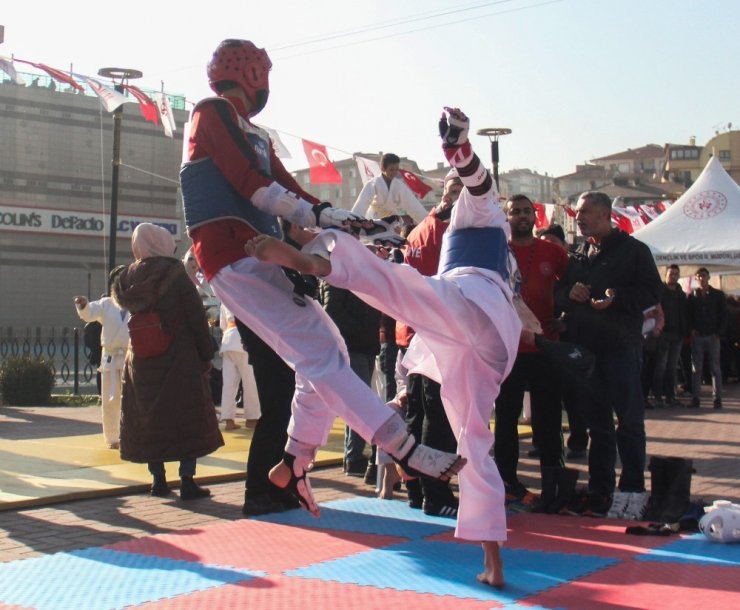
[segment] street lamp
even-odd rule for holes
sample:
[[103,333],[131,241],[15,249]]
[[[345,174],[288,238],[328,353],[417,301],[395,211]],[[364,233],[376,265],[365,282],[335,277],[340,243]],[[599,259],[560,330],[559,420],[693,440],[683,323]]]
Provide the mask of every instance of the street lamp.
[[498,138],[501,136],[511,134],[512,130],[508,128],[484,128],[477,131],[477,135],[488,136],[491,143],[491,153],[493,178],[496,184],[497,190],[499,185],[498,174],[499,153],[498,142]]
[[[109,234],[109,252],[106,279],[115,266],[116,260],[117,216],[119,169],[121,161],[120,154],[120,143],[123,112],[123,103],[114,112],[113,152],[111,186],[111,200]],[[141,78],[143,74],[140,70],[109,67],[99,69],[98,75],[113,79],[116,92],[124,93],[124,86],[129,80]]]

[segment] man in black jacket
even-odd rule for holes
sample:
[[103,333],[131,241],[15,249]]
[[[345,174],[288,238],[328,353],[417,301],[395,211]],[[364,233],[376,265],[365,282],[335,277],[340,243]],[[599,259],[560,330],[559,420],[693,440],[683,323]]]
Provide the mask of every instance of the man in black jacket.
[[[557,306],[567,313],[568,339],[592,350],[596,357],[596,364],[585,406],[591,444],[589,452],[589,493],[580,505],[572,507],[574,513],[602,516],[608,512],[616,485],[615,464],[618,450],[622,466],[618,489],[623,492],[644,492],[646,441],[644,426],[644,407],[640,379],[643,311],[660,301],[663,288],[654,260],[647,246],[611,225],[611,200],[606,194],[599,192],[585,192],[579,199],[577,210],[577,224],[586,241],[571,257],[568,267],[556,290]],[[619,421],[615,432],[613,417],[615,412]]]
[[708,284],[710,275],[706,268],[699,268],[694,276],[700,285],[688,298],[688,318],[691,335],[692,374],[692,407],[700,407],[700,396],[703,373],[704,354],[708,354],[712,379],[712,393],[714,408],[719,410],[722,406],[722,378],[720,366],[720,336],[725,330],[727,323],[726,295]]

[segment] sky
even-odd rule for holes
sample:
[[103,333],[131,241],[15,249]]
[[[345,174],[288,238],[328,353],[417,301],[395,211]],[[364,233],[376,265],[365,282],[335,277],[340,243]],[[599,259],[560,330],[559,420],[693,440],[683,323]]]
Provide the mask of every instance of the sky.
[[[278,131],[295,158],[285,162],[291,171],[307,166],[299,138],[325,144],[333,161],[359,153],[391,152],[416,160],[424,171],[443,161],[436,124],[443,106],[458,106],[471,118],[471,132],[488,127],[508,127],[513,133],[500,139],[500,172],[523,167],[556,176],[566,174],[590,159],[649,144],[682,143],[695,136],[700,146],[730,123],[740,127],[740,3],[736,0],[459,0],[376,0],[368,2],[337,0],[189,3],[129,1],[115,4],[78,0],[74,2],[42,1],[5,3],[0,15],[6,33],[0,56],[21,58],[92,76],[102,67],[134,68],[144,72],[139,87],[183,95],[194,102],[211,94],[204,67],[220,40],[227,38],[249,39],[267,50],[273,62],[269,105],[255,120]],[[490,162],[488,139],[474,134],[470,139],[483,161]]]

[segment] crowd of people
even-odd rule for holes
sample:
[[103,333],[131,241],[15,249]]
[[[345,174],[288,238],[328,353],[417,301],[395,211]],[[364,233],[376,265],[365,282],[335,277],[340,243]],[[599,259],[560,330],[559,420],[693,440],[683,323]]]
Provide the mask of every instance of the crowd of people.
[[[724,339],[737,330],[737,304],[709,284],[709,271],[698,269],[696,289],[687,297],[679,283],[680,269],[670,266],[663,283],[648,247],[611,225],[611,198],[597,191],[582,194],[575,213],[583,243],[571,249],[557,225],[535,234],[535,206],[525,193],[500,201],[496,185],[468,142],[469,119],[459,109],[445,108],[439,126],[443,153],[450,165],[441,200],[428,214],[398,176],[399,157],[383,155],[381,176],[367,184],[351,213],[321,202],[300,187],[274,154],[267,134],[250,121],[267,103],[271,64],[266,52],[247,40],[226,40],[219,45],[207,68],[214,96],[196,104],[181,179],[186,223],[193,245],[183,260],[175,258],[175,242],[166,230],[144,222],[132,234],[134,262],[111,273],[111,295],[94,302],[74,297],[81,319],[101,321],[103,421],[105,442],[126,460],[148,464],[154,496],[171,494],[163,463],[178,460],[182,499],[202,498],[210,492],[194,483],[196,460],[223,445],[219,416],[226,430],[236,430],[236,389],[241,383],[245,425],[254,428],[249,452],[243,514],[256,515],[302,507],[319,516],[307,474],[337,415],[345,422],[344,470],[348,476],[362,476],[384,498],[392,498],[404,478],[408,504],[429,514],[457,519],[456,536],[482,543],[485,567],[478,580],[496,587],[505,584],[499,547],[506,538],[505,506],[519,510],[606,516],[620,493],[645,507],[645,409],[680,405],[679,380],[692,395],[687,407],[700,408],[704,371],[711,373],[713,407],[722,408],[722,374],[737,374],[737,359],[722,358]],[[519,435],[525,392],[530,399],[534,455],[540,459],[540,494],[532,493],[518,477]],[[203,296],[220,302],[221,345],[214,347],[203,304]],[[215,350],[222,354],[222,394],[218,416],[208,381]],[[589,354],[592,374],[569,368],[553,345]],[[565,461],[588,458],[588,482],[583,494],[574,492],[578,475]],[[563,443],[562,411],[568,414],[570,437]],[[459,494],[449,484],[457,475]],[[684,372],[689,351],[691,375]]]

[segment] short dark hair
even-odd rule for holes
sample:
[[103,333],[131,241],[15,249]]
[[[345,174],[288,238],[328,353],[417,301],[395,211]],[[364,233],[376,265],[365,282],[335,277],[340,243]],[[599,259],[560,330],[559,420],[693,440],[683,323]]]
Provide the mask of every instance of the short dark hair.
[[611,210],[612,206],[612,201],[610,197],[605,193],[598,191],[588,191],[581,194],[580,199],[587,199],[593,203],[597,205],[606,209]]
[[387,169],[389,165],[400,164],[400,158],[396,154],[392,153],[384,153],[381,158],[381,169]]
[[680,274],[680,267],[676,264],[672,264],[668,266],[669,271],[670,270],[675,270],[679,272]]
[[534,204],[529,197],[524,194],[515,194],[508,198],[507,203],[507,208],[509,203],[513,203],[518,202],[525,201],[530,204],[530,205],[534,210]]
[[695,273],[695,275],[706,274],[708,278],[709,276],[710,278],[710,274],[707,268],[703,267],[700,267]]
[[552,235],[556,237],[561,241],[564,242],[566,241],[565,234],[564,230],[562,226],[558,224],[552,224],[548,227],[537,231],[537,237],[541,238],[547,235]]

